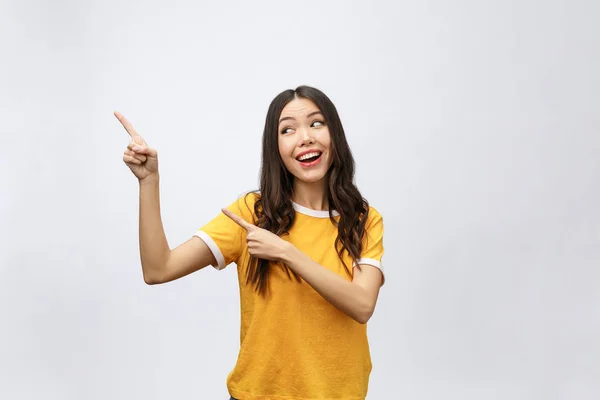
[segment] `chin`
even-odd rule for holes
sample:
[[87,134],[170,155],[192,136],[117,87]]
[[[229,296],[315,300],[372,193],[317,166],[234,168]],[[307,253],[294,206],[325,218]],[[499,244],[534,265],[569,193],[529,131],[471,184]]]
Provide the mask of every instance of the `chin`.
[[303,182],[310,183],[316,183],[322,181],[322,180],[327,178],[327,174],[325,173],[317,173],[315,174],[295,174],[295,178]]

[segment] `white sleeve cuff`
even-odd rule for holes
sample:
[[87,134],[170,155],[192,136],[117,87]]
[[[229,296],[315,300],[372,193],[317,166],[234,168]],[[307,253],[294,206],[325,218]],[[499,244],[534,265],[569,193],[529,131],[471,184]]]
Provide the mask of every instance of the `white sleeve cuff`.
[[221,251],[218,246],[208,234],[200,230],[195,233],[195,235],[204,241],[209,248],[213,254],[216,260],[218,265],[213,267],[219,271],[226,267],[225,260]]
[[381,270],[383,274],[384,270],[381,261],[373,259],[367,258],[362,258],[360,259],[359,259],[357,264],[359,265],[361,264],[365,264],[373,266]]
[[354,264],[354,268],[355,267],[362,264],[365,265],[370,265],[375,267],[379,269],[381,272],[383,276],[382,285],[384,284],[385,280],[385,274],[382,263],[381,261],[375,259],[365,258],[360,258],[357,263]]

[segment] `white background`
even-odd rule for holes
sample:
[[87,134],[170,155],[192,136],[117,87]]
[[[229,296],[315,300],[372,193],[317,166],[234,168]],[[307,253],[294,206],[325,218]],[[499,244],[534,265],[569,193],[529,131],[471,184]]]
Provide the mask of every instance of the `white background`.
[[256,2],[3,0],[0,5],[0,248],[0,399],[227,399],[225,379],[234,364],[239,346],[239,303],[235,267],[218,272],[209,268],[169,284],[148,287],[142,281],[137,239],[138,184],[121,159],[129,137],[111,113],[119,109],[159,152],[163,220],[171,248],[181,243],[244,191],[257,188],[261,135],[268,104],[280,91],[306,83],[325,91],[338,108],[357,163],[357,182],[363,194],[384,216],[387,280],[368,328],[374,365],[368,399],[586,400],[600,398],[600,137],[598,133],[600,96],[600,4],[596,1],[348,1]]

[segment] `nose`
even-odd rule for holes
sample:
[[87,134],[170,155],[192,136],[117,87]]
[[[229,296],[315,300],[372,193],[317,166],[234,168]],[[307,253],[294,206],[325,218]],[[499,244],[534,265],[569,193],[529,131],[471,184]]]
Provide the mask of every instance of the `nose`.
[[302,141],[302,145],[306,145],[313,144],[315,143],[315,139],[313,138],[311,134],[310,129],[302,129],[302,133],[301,135]]

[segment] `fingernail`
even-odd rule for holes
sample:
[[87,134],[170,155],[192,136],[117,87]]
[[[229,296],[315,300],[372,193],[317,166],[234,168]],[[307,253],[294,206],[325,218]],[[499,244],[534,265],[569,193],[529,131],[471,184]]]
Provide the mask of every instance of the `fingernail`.
[[134,149],[132,150],[137,152],[142,150],[143,149],[139,146],[135,146],[132,148]]

